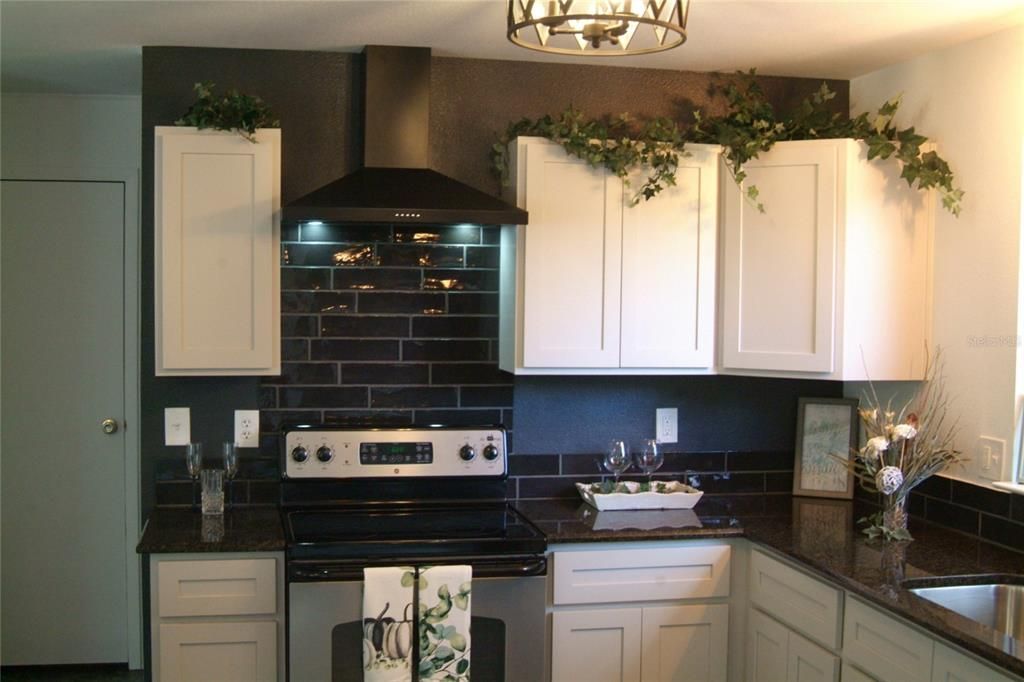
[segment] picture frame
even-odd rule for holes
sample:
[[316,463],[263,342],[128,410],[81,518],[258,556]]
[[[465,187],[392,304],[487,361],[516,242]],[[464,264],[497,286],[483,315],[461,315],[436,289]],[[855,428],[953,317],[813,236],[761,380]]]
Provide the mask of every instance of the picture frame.
[[848,457],[858,447],[859,433],[858,411],[859,401],[853,398],[799,398],[798,405],[793,491],[794,495],[828,498],[853,499],[855,478],[842,464],[831,457],[830,453]]

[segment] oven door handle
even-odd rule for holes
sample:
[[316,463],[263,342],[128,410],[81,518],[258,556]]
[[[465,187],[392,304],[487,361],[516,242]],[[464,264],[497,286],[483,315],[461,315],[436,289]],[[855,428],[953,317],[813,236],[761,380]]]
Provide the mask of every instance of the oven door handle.
[[[465,561],[473,565],[473,578],[517,578],[547,575],[547,560],[543,555],[502,560],[490,559]],[[298,582],[317,582],[362,580],[364,564],[342,564],[331,562],[317,562],[303,563],[293,562],[288,568],[288,580]],[[453,562],[425,562],[421,560],[414,562],[407,562],[396,559],[388,564],[396,566],[407,565],[427,566]]]

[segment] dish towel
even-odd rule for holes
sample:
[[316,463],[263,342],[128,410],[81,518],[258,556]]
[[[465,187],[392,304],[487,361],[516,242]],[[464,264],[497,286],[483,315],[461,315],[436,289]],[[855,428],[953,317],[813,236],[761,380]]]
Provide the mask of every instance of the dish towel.
[[363,615],[363,682],[409,682],[412,678],[412,658],[414,625],[414,587],[416,571],[413,567],[364,568]]
[[418,671],[420,681],[437,680],[468,682],[470,678],[472,566],[467,565],[421,567],[418,577],[419,651]]

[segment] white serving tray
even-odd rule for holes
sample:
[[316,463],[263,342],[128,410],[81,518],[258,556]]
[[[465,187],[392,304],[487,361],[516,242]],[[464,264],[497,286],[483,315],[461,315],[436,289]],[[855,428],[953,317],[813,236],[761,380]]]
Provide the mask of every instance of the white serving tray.
[[[669,492],[632,492],[596,493],[592,491],[592,483],[575,483],[576,487],[584,501],[601,511],[614,510],[692,509],[703,496],[703,492],[675,480],[664,484]],[[621,484],[631,491],[639,489],[639,483],[628,481]]]

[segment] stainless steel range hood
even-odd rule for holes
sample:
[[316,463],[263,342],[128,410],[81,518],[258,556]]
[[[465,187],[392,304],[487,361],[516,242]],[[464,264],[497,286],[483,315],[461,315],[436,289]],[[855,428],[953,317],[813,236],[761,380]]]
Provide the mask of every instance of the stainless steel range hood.
[[365,62],[364,167],[293,202],[283,209],[283,218],[288,221],[318,221],[436,223],[527,224],[527,212],[429,168],[430,48],[367,46],[364,55]]

